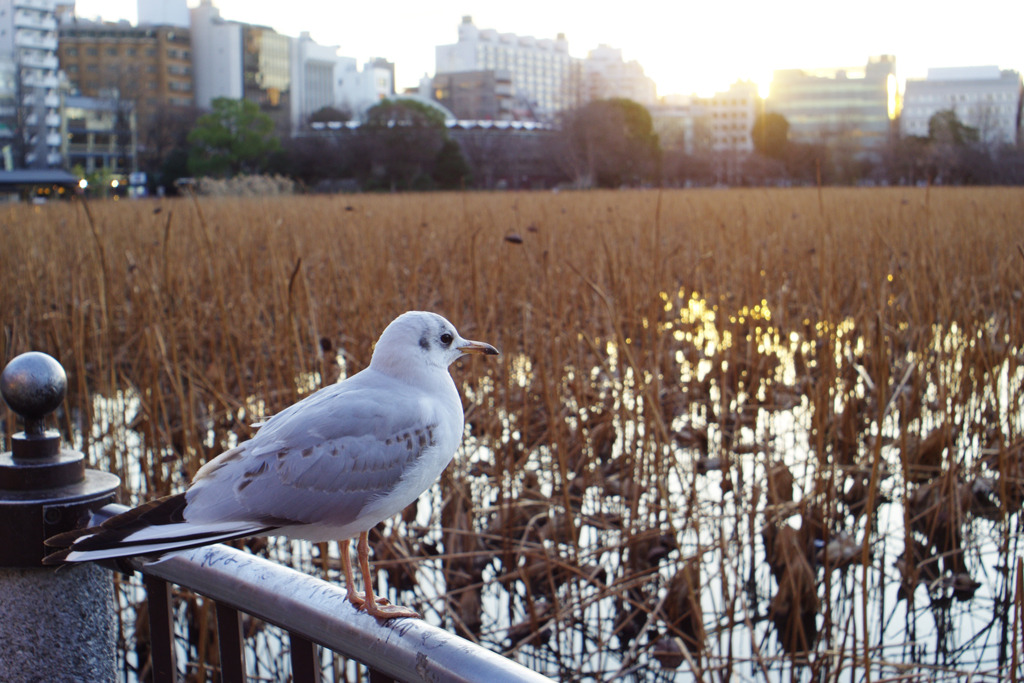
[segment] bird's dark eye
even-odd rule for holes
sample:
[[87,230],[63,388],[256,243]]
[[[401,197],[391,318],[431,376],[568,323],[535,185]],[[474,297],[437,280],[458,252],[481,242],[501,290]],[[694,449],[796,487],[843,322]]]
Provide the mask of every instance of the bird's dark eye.
[[452,334],[445,332],[440,337],[440,341],[446,346],[450,345],[453,342],[454,338]]

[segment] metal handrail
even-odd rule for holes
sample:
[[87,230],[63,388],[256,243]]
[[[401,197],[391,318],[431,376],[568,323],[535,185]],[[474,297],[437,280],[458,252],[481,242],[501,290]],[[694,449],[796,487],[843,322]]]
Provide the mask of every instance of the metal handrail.
[[[551,680],[515,662],[460,637],[416,619],[399,619],[382,622],[354,608],[342,587],[228,546],[218,544],[172,554],[154,561],[134,557],[127,563],[145,576],[150,603],[151,621],[159,618],[169,594],[153,596],[153,578],[185,587],[218,602],[218,619],[231,617],[231,608],[286,629],[292,639],[293,670],[319,664],[308,659],[316,650],[306,646],[313,642],[362,663],[372,670],[402,681],[528,682],[547,682]],[[239,665],[242,647],[222,642],[222,654],[227,646],[230,657],[221,659],[225,667]],[[107,505],[93,515],[93,525],[128,509],[120,505]],[[154,669],[173,668],[173,659],[162,664],[156,661],[157,635],[154,629]],[[237,622],[232,626],[218,624],[223,642],[226,631],[238,633]],[[318,670],[311,679],[318,680]]]

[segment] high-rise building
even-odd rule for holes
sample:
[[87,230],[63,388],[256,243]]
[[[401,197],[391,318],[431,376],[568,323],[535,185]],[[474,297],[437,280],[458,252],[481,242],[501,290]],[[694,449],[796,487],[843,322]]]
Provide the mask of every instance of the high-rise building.
[[1021,132],[1022,93],[1024,89],[1021,74],[1011,70],[1000,70],[996,65],[979,67],[935,68],[929,70],[926,79],[907,79],[900,121],[900,135],[924,137],[929,136],[929,123],[933,115],[944,110],[952,110],[960,122],[977,130],[981,142],[990,145],[1015,145]]
[[3,151],[3,167],[8,168],[53,168],[62,165],[60,129],[61,125],[57,46],[56,0],[0,0],[0,147]]
[[336,73],[339,68],[339,59],[336,46],[323,46],[312,40],[308,32],[303,32],[298,39],[294,39],[291,44],[292,53],[291,62],[293,70],[291,108],[291,117],[293,130],[297,130],[307,122],[310,115],[327,107],[337,107],[335,91]]
[[568,42],[564,34],[560,34],[553,40],[498,32],[492,29],[479,29],[473,23],[471,16],[464,16],[458,28],[458,43],[435,47],[436,71],[437,75],[461,72],[506,71],[511,74],[515,110],[518,118],[550,119],[558,112],[578,105],[581,98],[581,62],[568,54]]
[[252,25],[243,25],[242,31],[243,43],[243,99],[257,103],[263,112],[271,117],[279,134],[288,134],[291,130],[291,104],[292,74],[290,38],[277,33],[272,28]]
[[131,101],[143,126],[159,113],[195,106],[194,98],[192,41],[189,29],[175,26],[133,26],[125,22],[100,22],[67,17],[59,27],[60,41],[58,52],[61,67],[74,91],[88,97]]
[[202,65],[194,74],[196,106],[207,110],[214,99],[221,97],[233,99],[243,99],[243,24],[223,19],[211,0],[202,0],[198,6],[190,10],[190,25],[193,47],[193,58],[196,64]]
[[591,51],[583,63],[583,75],[584,91],[588,100],[596,100],[614,98],[626,98],[647,106],[657,103],[656,85],[653,80],[646,76],[642,66],[636,61],[625,62],[621,50],[603,44]]
[[812,70],[781,70],[774,73],[765,109],[783,115],[789,123],[790,139],[799,142],[846,148],[856,155],[877,155],[890,143],[893,133],[893,125],[897,112],[897,87],[895,75],[895,58],[889,55],[871,57],[865,67]]

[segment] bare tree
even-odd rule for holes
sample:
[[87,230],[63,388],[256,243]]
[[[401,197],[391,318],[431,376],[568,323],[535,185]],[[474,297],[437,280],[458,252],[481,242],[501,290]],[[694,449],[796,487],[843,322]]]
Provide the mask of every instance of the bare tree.
[[564,165],[556,148],[557,132],[546,129],[489,128],[477,127],[468,129],[452,129],[451,134],[459,143],[473,171],[474,180],[476,187],[491,188],[501,187],[515,189],[550,186],[570,179],[563,171]]

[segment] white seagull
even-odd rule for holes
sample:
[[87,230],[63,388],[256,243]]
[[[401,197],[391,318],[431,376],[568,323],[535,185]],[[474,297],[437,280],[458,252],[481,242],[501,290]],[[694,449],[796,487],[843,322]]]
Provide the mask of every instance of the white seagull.
[[[464,354],[499,354],[491,344],[463,339],[449,321],[435,313],[413,311],[399,316],[384,330],[375,347],[368,368],[336,384],[321,389],[267,420],[254,436],[202,466],[187,491],[139,506],[92,528],[73,531],[50,538],[47,545],[67,548],[44,559],[46,565],[140,555],[156,555],[242,537],[279,535],[318,542],[340,539],[348,600],[377,618],[416,617],[416,611],[375,599],[369,563],[368,530],[408,506],[435,481],[454,456],[463,434],[464,418],[461,400],[447,367]],[[350,539],[358,535],[357,555],[365,587],[365,597],[355,590],[349,551]]]

